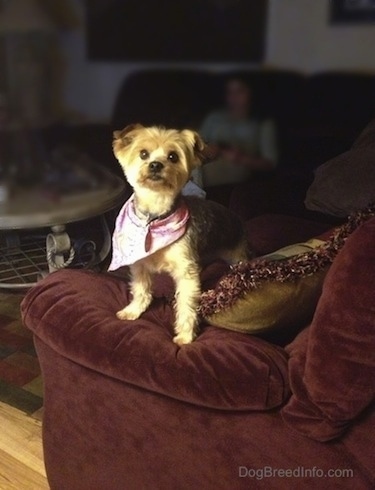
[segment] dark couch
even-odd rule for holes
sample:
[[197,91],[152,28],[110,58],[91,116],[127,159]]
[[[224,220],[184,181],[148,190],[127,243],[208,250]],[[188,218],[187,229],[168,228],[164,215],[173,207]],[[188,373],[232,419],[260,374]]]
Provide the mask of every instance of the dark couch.
[[216,74],[205,71],[169,70],[149,70],[134,73],[126,79],[120,89],[115,102],[111,124],[116,129],[136,121],[146,124],[161,124],[178,127],[199,127],[205,115],[221,106],[223,97],[223,87],[226,79],[230,76],[238,74],[249,82],[254,91],[254,116],[261,118],[273,117],[277,124],[280,147],[280,165],[289,168],[314,167],[347,148],[361,130],[375,114],[375,76],[362,74],[328,72],[306,77],[296,72],[277,70],[256,70]]
[[[248,70],[237,73],[249,81],[254,91],[254,116],[261,118],[272,118],[276,121],[281,159],[276,173],[257,176],[256,182],[234,189],[230,188],[210,189],[209,197],[227,204],[233,197],[238,211],[245,219],[267,212],[281,212],[296,216],[311,218],[305,211],[303,204],[304,195],[313,177],[313,169],[328,159],[348,149],[358,134],[375,114],[375,76],[360,73],[330,72],[307,76],[296,72],[279,70]],[[62,140],[72,143],[83,150],[115,172],[121,174],[120,167],[111,152],[112,131],[134,122],[141,122],[146,125],[159,124],[175,127],[199,127],[204,117],[212,110],[220,107],[222,102],[224,81],[231,74],[213,73],[201,70],[166,70],[157,69],[135,72],[125,79],[117,95],[109,125],[94,125],[51,131],[48,137],[50,146]],[[257,197],[247,201],[248,196]]]
[[[282,335],[272,341],[205,325],[196,341],[179,349],[172,341],[173,307],[160,295],[148,311],[136,322],[120,322],[114,313],[129,300],[127,283],[118,277],[81,271],[62,271],[50,276],[29,292],[22,306],[24,322],[33,332],[44,379],[45,399],[43,429],[44,456],[51,490],[160,490],[176,488],[181,490],[276,489],[322,488],[368,490],[375,485],[374,450],[374,414],[370,404],[374,397],[374,334],[375,314],[373,309],[375,220],[371,219],[354,233],[336,258],[324,284],[323,293],[311,325],[303,330],[291,344],[280,340]],[[262,217],[249,222],[249,240],[263,253],[285,244],[288,226],[295,234],[289,240],[308,238],[321,231],[321,225],[289,219],[281,238],[276,225],[283,226],[283,218]],[[285,470],[294,471],[291,477],[285,475]]]

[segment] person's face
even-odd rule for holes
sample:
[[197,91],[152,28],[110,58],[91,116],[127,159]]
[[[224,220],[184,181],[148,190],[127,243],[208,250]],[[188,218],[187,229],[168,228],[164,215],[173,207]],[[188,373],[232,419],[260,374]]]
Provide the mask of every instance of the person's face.
[[231,113],[245,115],[249,111],[251,99],[251,90],[243,81],[234,79],[228,82],[226,88],[226,105],[228,109]]

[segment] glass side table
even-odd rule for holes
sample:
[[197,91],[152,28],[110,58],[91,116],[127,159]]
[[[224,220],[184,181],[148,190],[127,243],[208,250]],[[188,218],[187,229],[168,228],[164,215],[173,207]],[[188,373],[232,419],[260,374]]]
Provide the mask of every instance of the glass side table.
[[[123,180],[97,165],[94,171],[101,176],[94,188],[73,192],[61,193],[57,196],[42,193],[40,187],[14,188],[6,199],[0,202],[0,288],[22,289],[31,287],[42,277],[57,270],[68,267],[75,261],[75,266],[82,267],[97,265],[105,260],[111,249],[111,237],[104,214],[124,203],[126,195],[126,186]],[[98,216],[101,222],[102,244],[100,251],[96,252],[94,242],[83,244],[73,243],[66,229],[66,224],[81,222]],[[77,264],[77,250],[80,246],[87,249],[82,252],[88,256],[88,260]],[[46,234],[40,233],[40,229],[46,229]]]

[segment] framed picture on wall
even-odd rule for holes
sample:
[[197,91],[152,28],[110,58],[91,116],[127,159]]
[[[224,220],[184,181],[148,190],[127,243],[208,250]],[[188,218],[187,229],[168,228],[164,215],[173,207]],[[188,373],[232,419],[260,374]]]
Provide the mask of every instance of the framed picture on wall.
[[87,39],[88,57],[92,60],[104,61],[161,62],[262,62],[264,55],[268,0],[92,0],[85,0],[87,27]]
[[330,0],[330,22],[333,24],[348,24],[371,23],[375,23],[375,0]]

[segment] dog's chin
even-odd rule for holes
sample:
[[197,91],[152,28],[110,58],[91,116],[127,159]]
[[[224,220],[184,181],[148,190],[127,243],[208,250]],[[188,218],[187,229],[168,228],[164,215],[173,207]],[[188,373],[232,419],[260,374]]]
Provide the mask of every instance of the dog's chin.
[[153,190],[171,189],[173,187],[171,183],[169,183],[167,179],[163,176],[159,174],[150,174],[138,180],[138,184],[140,187],[147,188]]
[[160,175],[158,174],[152,174],[148,176],[146,180],[149,180],[153,182],[162,182],[166,180]]

